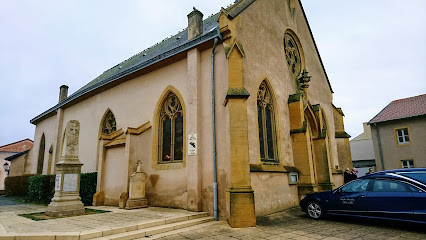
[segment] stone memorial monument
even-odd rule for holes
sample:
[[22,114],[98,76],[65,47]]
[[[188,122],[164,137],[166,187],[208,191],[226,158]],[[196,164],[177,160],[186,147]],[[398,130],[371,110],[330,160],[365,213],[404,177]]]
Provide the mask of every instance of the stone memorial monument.
[[142,165],[140,161],[138,161],[137,166],[137,170],[130,177],[129,193],[129,197],[127,201],[125,209],[132,209],[148,207],[147,200],[145,196],[145,188],[146,178],[147,178],[145,173],[143,173],[141,169]]
[[55,190],[54,196],[46,211],[46,215],[58,217],[63,216],[80,215],[85,212],[84,206],[79,195],[81,167],[83,165],[79,160],[78,156],[79,144],[79,135],[80,125],[77,120],[72,120],[67,123],[64,136],[60,162],[56,164],[57,169],[56,173]]

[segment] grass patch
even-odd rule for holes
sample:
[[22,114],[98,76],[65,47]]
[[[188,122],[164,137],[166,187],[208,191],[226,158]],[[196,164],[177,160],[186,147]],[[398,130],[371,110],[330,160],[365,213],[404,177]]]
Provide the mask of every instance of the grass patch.
[[[53,219],[70,217],[77,216],[81,216],[81,215],[77,215],[67,216],[57,217],[47,216],[45,212],[39,212],[35,213],[21,214],[18,215],[35,221],[39,221]],[[99,210],[95,209],[85,208],[85,213],[83,214],[82,215],[91,215],[93,214],[106,213],[111,211]]]

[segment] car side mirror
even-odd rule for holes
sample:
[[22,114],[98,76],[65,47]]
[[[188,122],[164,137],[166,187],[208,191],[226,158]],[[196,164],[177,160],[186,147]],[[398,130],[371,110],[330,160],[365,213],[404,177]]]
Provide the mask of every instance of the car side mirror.
[[337,191],[337,192],[339,195],[343,195],[343,191],[342,188],[338,188]]

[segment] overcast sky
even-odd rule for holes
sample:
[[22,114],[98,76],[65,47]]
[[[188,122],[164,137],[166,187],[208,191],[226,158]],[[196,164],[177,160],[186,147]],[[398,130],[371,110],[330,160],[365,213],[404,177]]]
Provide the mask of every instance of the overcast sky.
[[[74,92],[109,68],[186,27],[188,14],[195,5],[206,17],[229,5],[234,0],[199,1],[193,0],[121,1],[91,0],[66,1],[28,0],[10,1],[2,0],[0,10],[0,90],[0,146],[26,138],[33,139],[35,126],[29,123],[31,119],[56,104],[58,100],[59,85],[69,85],[69,94]],[[320,0],[302,0],[306,13],[334,92],[334,104],[342,108],[345,114],[346,131],[354,137],[362,132],[362,122],[368,121],[393,100],[426,93],[426,1],[422,0]]]

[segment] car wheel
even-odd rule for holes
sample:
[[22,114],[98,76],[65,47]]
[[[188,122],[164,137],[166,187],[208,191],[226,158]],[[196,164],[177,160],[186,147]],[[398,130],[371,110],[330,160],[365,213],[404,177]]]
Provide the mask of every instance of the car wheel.
[[316,220],[319,219],[323,218],[325,214],[324,210],[321,204],[315,201],[312,201],[308,203],[306,209],[308,211],[306,211],[309,217]]

